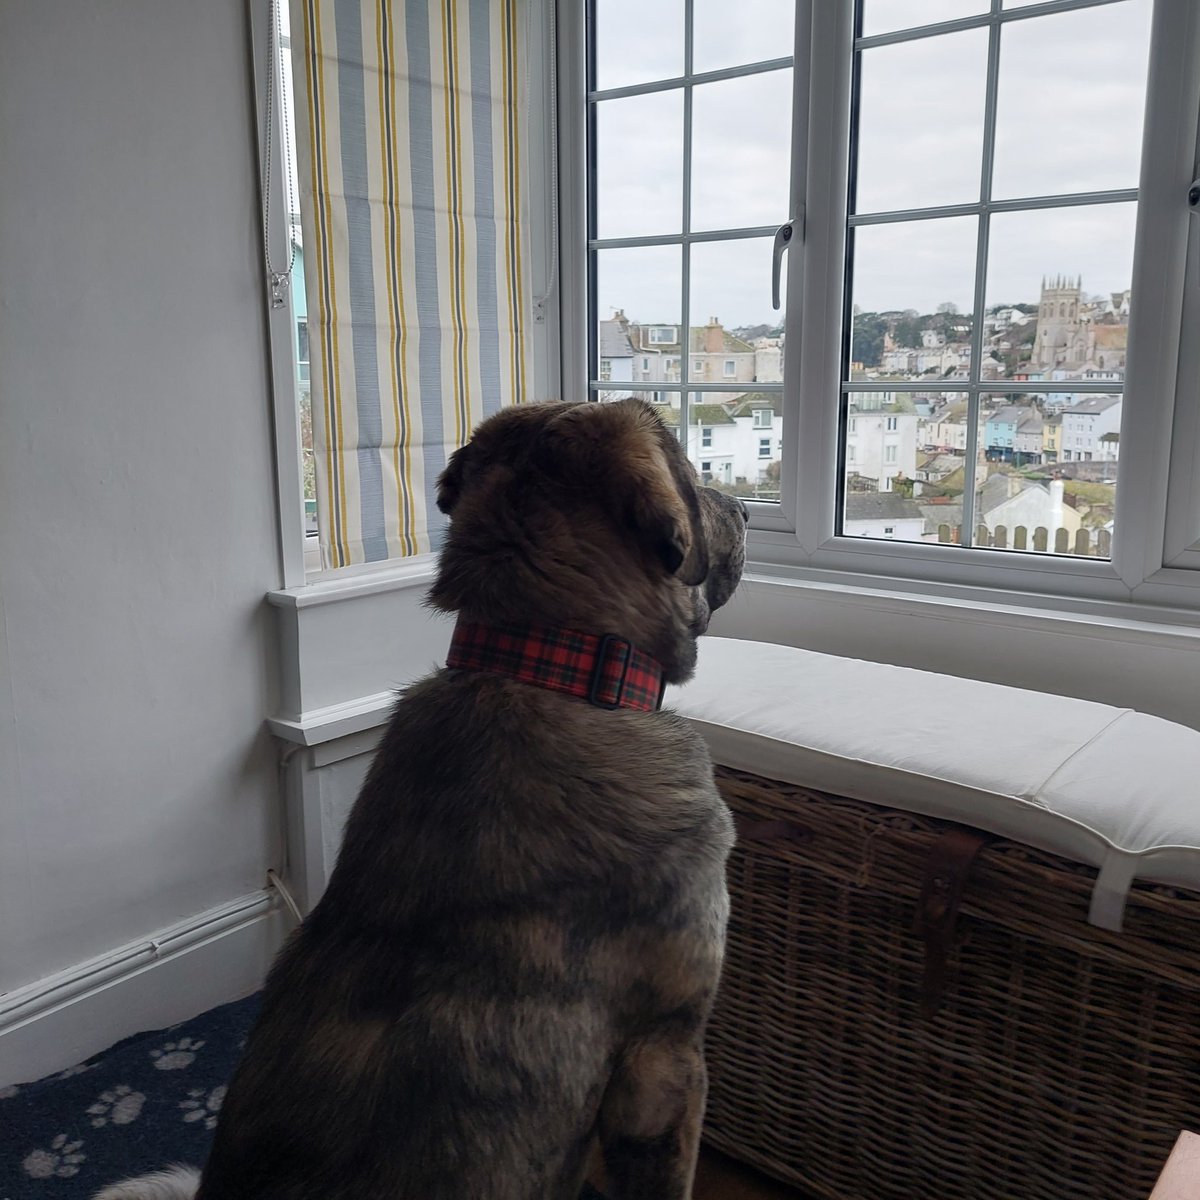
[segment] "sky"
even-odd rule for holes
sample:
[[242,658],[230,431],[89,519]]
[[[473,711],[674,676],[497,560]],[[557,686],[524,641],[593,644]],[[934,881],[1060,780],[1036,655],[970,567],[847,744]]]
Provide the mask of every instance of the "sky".
[[[1115,4],[1016,21],[1002,31],[993,197],[1013,198],[1137,186],[1151,0],[1123,0]],[[867,213],[979,199],[987,31],[974,30],[864,51],[857,211]],[[696,87],[693,105],[692,229],[776,226],[788,216],[791,71],[787,70]],[[667,92],[600,103],[597,117],[598,231],[602,238],[679,232],[682,220],[682,93]],[[1134,211],[1133,204],[1107,204],[993,216],[986,303],[1036,302],[1042,275],[1081,275],[1086,293],[1106,293],[1130,286]],[[947,300],[970,312],[974,291],[977,218],[970,217],[863,227],[857,234],[852,301],[866,311],[913,308],[926,313]],[[683,71],[682,0],[655,0],[650,21],[645,0],[598,0],[597,81],[600,89],[668,77]],[[769,238],[693,247],[691,323],[716,316],[728,327],[778,321],[771,309]],[[792,39],[791,4],[783,0],[694,0],[695,69],[704,70],[785,55]],[[602,315],[620,306],[636,321],[679,321],[680,250],[675,247],[598,252],[598,296]],[[866,0],[865,34],[907,27],[913,19],[941,19],[986,10],[987,0]],[[1035,0],[1005,0],[1005,7],[1026,7]]]

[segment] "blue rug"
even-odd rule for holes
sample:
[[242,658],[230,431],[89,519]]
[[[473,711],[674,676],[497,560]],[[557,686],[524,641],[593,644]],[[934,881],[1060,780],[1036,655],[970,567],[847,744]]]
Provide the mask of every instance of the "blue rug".
[[[133,1036],[81,1064],[37,1082],[0,1089],[0,1200],[86,1200],[107,1183],[179,1162],[199,1166],[205,1161],[221,1102],[258,1007],[258,996],[220,1007],[168,1029]],[[604,1200],[598,1193],[586,1187],[581,1200]]]

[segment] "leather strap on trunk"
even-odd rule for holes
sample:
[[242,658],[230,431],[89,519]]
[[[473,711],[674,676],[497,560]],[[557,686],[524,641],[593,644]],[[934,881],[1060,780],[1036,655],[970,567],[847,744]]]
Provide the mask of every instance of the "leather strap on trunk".
[[971,867],[979,853],[989,839],[976,831],[963,828],[953,828],[944,833],[933,845],[926,861],[923,883],[916,916],[915,931],[924,940],[925,948],[922,1006],[923,1015],[929,1020],[939,1012],[945,992],[948,974],[948,962],[959,907]]

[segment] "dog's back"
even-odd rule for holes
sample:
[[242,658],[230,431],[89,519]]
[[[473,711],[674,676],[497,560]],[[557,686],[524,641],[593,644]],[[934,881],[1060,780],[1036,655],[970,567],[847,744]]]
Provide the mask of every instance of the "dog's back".
[[[723,928],[720,878],[730,838],[728,814],[715,793],[704,745],[674,715],[608,712],[491,676],[446,671],[412,688],[400,703],[349,824],[339,862],[325,896],[282,954],[269,979],[261,1018],[228,1096],[199,1200],[404,1197],[509,1200],[576,1196],[603,1097],[623,1051],[671,1010],[680,1026],[700,1026],[707,1014]],[[680,936],[665,954],[663,928],[701,931]]]
[[[438,505],[452,519],[429,600],[496,652],[488,665],[447,669],[410,689],[400,702],[354,810],[325,897],[283,950],[268,980],[260,1017],[226,1097],[199,1200],[576,1200],[591,1139],[599,1134],[613,1199],[684,1200],[689,1195],[706,1092],[701,1036],[719,976],[727,903],[722,870],[733,835],[702,741],[679,718],[653,709],[662,684],[687,680],[711,613],[729,599],[742,573],[747,508],[736,499],[700,487],[679,442],[645,403],[629,400],[609,404],[513,406],[484,422],[439,478]],[[625,647],[613,661],[597,648],[582,690],[566,696],[550,689],[584,644]],[[522,673],[504,670],[531,645],[554,648]],[[602,700],[596,682],[616,690]]]

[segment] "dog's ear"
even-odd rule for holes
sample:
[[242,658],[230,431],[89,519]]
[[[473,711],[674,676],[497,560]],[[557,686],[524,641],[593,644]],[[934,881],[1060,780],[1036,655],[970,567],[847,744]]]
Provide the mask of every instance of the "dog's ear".
[[475,464],[476,448],[473,442],[469,442],[450,456],[446,467],[438,479],[436,501],[437,507],[444,513],[450,516],[459,499],[466,481]]
[[650,406],[640,400],[628,399],[609,404],[580,404],[566,411],[548,425],[536,458],[543,471],[570,489],[582,488],[603,501],[605,508],[620,515],[623,521],[669,572],[690,586],[702,582],[710,572],[696,477],[678,442]]
[[697,585],[707,578],[710,568],[707,541],[704,532],[697,485],[693,469],[687,461],[677,440],[653,412],[649,410],[648,415],[656,428],[653,433],[660,449],[654,460],[631,476],[633,524],[650,546],[654,548],[666,569],[687,585]]

